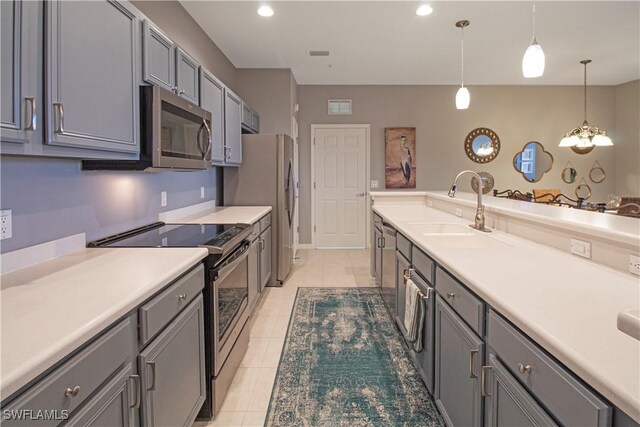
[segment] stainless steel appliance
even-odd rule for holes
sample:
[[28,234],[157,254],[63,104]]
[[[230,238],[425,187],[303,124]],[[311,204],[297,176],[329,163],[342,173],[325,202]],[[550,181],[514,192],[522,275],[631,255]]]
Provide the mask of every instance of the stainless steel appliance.
[[205,267],[205,285],[203,293],[205,306],[205,364],[207,380],[207,395],[198,417],[202,419],[211,419],[220,409],[233,378],[248,347],[249,338],[248,309],[249,278],[248,273],[249,237],[253,228],[246,224],[225,225],[207,224],[167,224],[160,222],[89,243],[88,247],[206,247],[210,252],[203,262]]
[[83,161],[83,170],[142,170],[151,171],[174,170],[202,170],[211,166],[211,113],[171,92],[156,86],[140,86],[140,160],[124,160],[115,161],[101,160]]
[[396,247],[396,230],[382,220],[382,237],[381,241],[382,263],[382,276],[380,289],[383,301],[393,320],[396,318],[396,257],[395,253]]
[[295,187],[293,172],[293,140],[290,136],[282,134],[257,134],[253,135],[243,135],[243,162],[240,168],[224,168],[224,205],[236,205],[271,206],[273,219],[272,224],[272,269],[274,273],[267,286],[281,286],[292,269],[293,261],[293,227]]

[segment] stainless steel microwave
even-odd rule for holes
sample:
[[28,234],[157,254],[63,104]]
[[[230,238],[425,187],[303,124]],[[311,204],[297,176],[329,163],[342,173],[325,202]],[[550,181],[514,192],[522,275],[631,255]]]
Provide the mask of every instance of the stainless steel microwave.
[[105,160],[83,161],[83,170],[141,170],[152,171],[175,170],[185,171],[205,169],[211,167],[211,113],[171,92],[156,86],[140,86],[140,155],[139,160]]

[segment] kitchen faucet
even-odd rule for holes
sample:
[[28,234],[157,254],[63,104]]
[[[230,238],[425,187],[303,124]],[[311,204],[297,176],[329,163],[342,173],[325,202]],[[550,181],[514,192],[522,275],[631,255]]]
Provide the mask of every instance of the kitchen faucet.
[[454,198],[457,188],[457,183],[460,177],[465,174],[473,174],[478,181],[477,202],[477,207],[474,224],[471,224],[470,227],[480,231],[487,232],[491,232],[491,230],[485,227],[484,207],[482,203],[482,191],[483,187],[482,182],[483,182],[481,176],[477,173],[473,171],[469,170],[464,170],[457,175],[448,193],[448,197]]

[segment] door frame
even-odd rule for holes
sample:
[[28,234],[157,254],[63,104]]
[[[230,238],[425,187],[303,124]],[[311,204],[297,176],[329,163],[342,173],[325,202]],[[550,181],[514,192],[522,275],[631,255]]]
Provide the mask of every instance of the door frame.
[[367,193],[365,203],[365,247],[367,250],[370,246],[370,235],[369,231],[370,223],[370,217],[369,213],[371,206],[371,201],[369,192],[370,172],[370,124],[311,124],[311,192],[312,211],[311,212],[311,229],[312,237],[311,244],[313,249],[316,249],[316,234],[315,230],[316,224],[316,188],[314,188],[315,176],[316,170],[315,166],[316,148],[315,140],[316,130],[321,129],[365,129],[365,192]]

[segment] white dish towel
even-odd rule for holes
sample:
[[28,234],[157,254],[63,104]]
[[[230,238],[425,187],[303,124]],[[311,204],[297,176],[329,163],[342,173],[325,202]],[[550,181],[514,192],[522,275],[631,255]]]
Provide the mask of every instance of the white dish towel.
[[412,343],[415,339],[416,321],[416,316],[418,309],[418,293],[419,289],[412,279],[410,278],[405,281],[405,300],[404,323],[405,330],[407,331],[407,337]]

